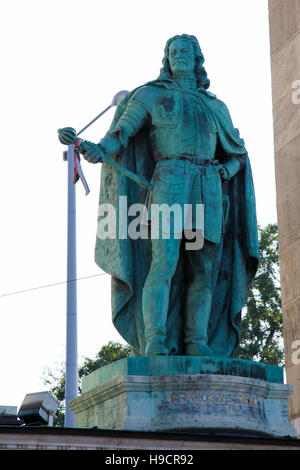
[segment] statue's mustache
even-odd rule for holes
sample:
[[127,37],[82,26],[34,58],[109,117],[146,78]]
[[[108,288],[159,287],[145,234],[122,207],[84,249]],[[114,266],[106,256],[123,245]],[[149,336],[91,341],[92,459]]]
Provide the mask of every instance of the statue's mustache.
[[175,64],[180,63],[184,64],[188,64],[188,61],[184,59],[175,59],[174,62]]

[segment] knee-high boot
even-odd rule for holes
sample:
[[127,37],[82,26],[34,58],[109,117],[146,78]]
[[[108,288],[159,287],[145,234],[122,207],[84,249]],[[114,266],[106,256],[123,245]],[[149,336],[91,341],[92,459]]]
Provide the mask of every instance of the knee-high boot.
[[159,355],[167,355],[168,351],[166,345],[166,324],[169,301],[170,281],[163,280],[153,285],[145,285],[143,291],[142,304],[145,333],[145,340],[146,344],[145,353],[146,356]]
[[196,290],[192,288],[188,288],[186,292],[184,331],[185,355],[198,356],[214,356],[213,352],[208,345],[208,327],[211,310],[211,301],[212,299],[211,288],[204,285]]
[[152,239],[152,263],[143,289],[142,298],[142,306],[144,325],[144,332],[146,345],[145,350],[145,355],[168,355],[168,349],[166,346],[166,323],[168,312],[171,281],[176,269],[179,256],[179,251],[181,240],[174,238],[168,239]]

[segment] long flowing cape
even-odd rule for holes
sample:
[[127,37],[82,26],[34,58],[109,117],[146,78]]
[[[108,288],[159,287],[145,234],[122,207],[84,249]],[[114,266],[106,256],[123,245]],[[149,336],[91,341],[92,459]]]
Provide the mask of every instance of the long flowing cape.
[[[234,128],[226,105],[204,89],[199,89],[199,95],[208,113],[212,114],[216,123],[219,143],[216,158],[221,162],[228,156],[246,156],[246,163],[243,169],[227,183],[223,185],[223,198],[226,217],[224,232],[214,260],[213,279],[213,302],[209,328],[209,344],[217,356],[231,356],[239,341],[241,311],[246,302],[248,287],[256,273],[259,258],[255,198],[251,169],[244,142],[239,136],[238,130]],[[114,326],[138,355],[144,355],[145,348],[144,331],[142,312],[142,291],[151,261],[151,240],[139,238],[135,240],[129,238],[123,239],[117,238],[96,239],[95,260],[99,267],[111,276],[111,288],[112,318]],[[119,196],[126,196],[128,208],[132,204],[139,203],[144,204],[147,196],[147,191],[103,162],[101,174],[101,182],[99,204],[111,204],[115,207],[117,219],[119,218]],[[167,323],[167,344],[170,354],[178,355],[182,354],[182,320],[184,316],[183,262],[181,257],[171,285],[169,308]],[[143,127],[130,142],[127,148],[116,157],[119,163],[150,181],[155,167],[149,142],[148,131]],[[134,91],[124,98],[117,108],[111,128],[117,123]],[[172,80],[148,82],[153,86],[173,88]],[[129,216],[128,223],[132,220]]]

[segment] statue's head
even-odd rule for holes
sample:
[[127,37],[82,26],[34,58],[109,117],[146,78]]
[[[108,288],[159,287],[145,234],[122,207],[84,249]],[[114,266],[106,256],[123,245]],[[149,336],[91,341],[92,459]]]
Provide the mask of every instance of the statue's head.
[[175,73],[184,71],[189,72],[194,72],[197,82],[197,86],[207,89],[210,84],[206,71],[203,65],[204,59],[200,46],[196,37],[186,34],[181,35],[177,35],[169,39],[166,44],[164,53],[164,57],[162,62],[163,66],[160,71],[159,79],[170,79]]

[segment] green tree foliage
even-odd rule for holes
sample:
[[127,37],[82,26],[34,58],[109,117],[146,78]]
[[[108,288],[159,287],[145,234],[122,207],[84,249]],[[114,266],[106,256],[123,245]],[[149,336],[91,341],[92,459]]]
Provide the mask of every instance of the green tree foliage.
[[278,248],[278,231],[277,224],[270,224],[263,228],[259,227],[259,245],[261,258],[257,274],[248,292],[248,300],[242,316],[241,335],[240,345],[237,351],[237,356],[270,364],[277,365],[283,365],[282,318],[279,273]]
[[95,370],[99,368],[129,356],[131,349],[129,346],[125,345],[115,342],[110,342],[101,348],[97,355],[95,359],[85,358],[84,362],[79,369],[79,378],[81,379]]

